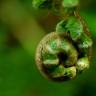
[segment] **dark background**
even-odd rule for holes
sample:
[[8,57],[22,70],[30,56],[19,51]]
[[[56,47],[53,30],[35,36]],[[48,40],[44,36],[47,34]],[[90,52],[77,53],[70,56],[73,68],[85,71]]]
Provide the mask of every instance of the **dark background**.
[[33,9],[32,6],[32,0],[0,0],[0,96],[96,96],[96,54],[96,6],[96,0],[81,0],[80,3],[80,12],[81,16],[85,19],[92,35],[93,41],[94,42],[93,47],[93,51],[92,60],[90,65],[90,69],[85,72],[74,79],[74,80],[61,83],[57,83],[49,81],[42,77],[38,70],[37,69],[34,58],[35,58],[35,54],[36,48],[41,38],[50,32],[55,30],[56,23],[59,21],[59,17],[58,17],[51,13],[46,11],[38,11]]

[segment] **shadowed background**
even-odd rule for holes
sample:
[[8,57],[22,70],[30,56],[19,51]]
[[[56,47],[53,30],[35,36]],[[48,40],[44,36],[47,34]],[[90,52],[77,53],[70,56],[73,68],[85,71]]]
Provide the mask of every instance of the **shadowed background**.
[[96,71],[96,43],[96,9],[95,4],[96,6],[96,0],[81,0],[80,3],[80,12],[81,16],[85,19],[92,35],[93,41],[94,42],[93,47],[93,54],[90,69],[85,72],[77,77],[77,78],[71,81],[60,83],[55,83],[47,80],[43,78],[37,69],[36,65],[35,64],[35,54],[36,48],[39,42],[42,38],[44,36],[50,32],[54,31],[55,29],[56,24],[59,20],[59,17],[55,16],[56,15],[49,12],[34,10],[32,7],[32,0],[0,0],[0,96],[85,96],[83,95],[90,96],[96,96],[96,75],[95,77]]

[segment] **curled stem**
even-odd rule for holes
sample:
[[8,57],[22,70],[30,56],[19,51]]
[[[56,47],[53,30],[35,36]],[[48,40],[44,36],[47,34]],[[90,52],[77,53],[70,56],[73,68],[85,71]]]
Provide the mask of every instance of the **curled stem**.
[[[72,40],[70,36],[70,35],[65,32],[62,34],[58,34],[57,32],[53,32],[49,34],[43,38],[38,46],[36,54],[36,63],[41,73],[48,78],[54,81],[61,81],[73,79],[78,73],[84,71],[84,70],[89,68],[89,59],[87,55],[84,54],[87,54],[83,52],[83,51],[79,51],[78,43],[73,41]],[[80,53],[82,52],[82,54]]]

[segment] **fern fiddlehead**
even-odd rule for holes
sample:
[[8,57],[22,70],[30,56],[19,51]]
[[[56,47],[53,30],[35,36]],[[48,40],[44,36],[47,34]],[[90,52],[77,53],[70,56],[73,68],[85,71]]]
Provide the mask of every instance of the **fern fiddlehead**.
[[86,69],[90,68],[89,67],[91,55],[92,49],[92,40],[89,34],[88,28],[87,28],[85,23],[77,11],[78,0],[40,0],[33,0],[33,3],[32,3],[35,7],[36,8],[52,10],[55,12],[59,12],[61,14],[64,12],[60,12],[64,10],[65,13],[63,14],[69,14],[66,16],[68,17],[64,19],[64,15],[61,21],[57,24],[56,29],[55,31],[50,33],[42,39],[37,48],[36,55],[36,62],[37,66],[42,74],[49,79],[55,81],[62,81],[69,80],[74,78],[80,73]]

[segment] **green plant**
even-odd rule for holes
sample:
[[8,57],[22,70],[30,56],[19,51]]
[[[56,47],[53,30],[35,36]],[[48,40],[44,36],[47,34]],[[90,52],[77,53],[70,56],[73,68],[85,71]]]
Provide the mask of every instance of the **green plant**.
[[91,58],[92,46],[92,39],[91,39],[89,31],[84,21],[81,17],[78,12],[77,6],[79,2],[77,1],[79,0],[33,0],[32,4],[34,5],[32,6],[38,9],[47,9],[57,13],[58,12],[61,16],[62,14],[62,20],[57,24],[55,32],[53,32],[44,37],[39,44],[37,48],[36,55],[36,62],[39,69],[42,74],[49,79],[53,80],[54,81],[63,81],[72,79],[75,77],[84,70],[89,68],[90,58]]

